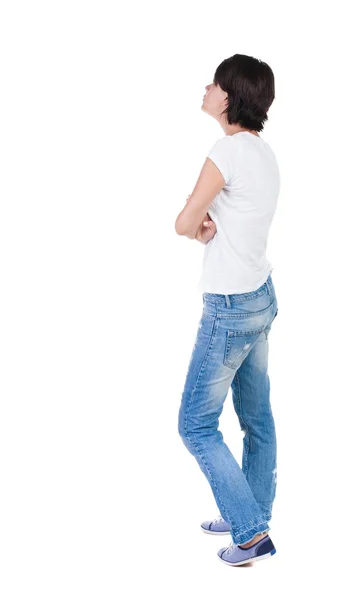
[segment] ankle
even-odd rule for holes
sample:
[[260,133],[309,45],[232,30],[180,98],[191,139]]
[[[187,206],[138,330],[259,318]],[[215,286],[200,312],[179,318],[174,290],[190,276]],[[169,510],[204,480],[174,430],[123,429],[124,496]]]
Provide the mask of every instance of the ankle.
[[253,545],[268,534],[268,531],[257,534],[252,540],[244,544],[239,544],[240,547],[245,548],[246,548]]

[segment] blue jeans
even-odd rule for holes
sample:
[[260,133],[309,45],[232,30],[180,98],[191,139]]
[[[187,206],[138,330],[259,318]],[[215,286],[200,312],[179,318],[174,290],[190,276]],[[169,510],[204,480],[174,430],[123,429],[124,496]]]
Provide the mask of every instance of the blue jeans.
[[[235,544],[245,544],[254,538],[256,534],[270,530],[267,522],[271,519],[272,505],[275,497],[277,472],[276,455],[276,437],[274,421],[270,403],[270,382],[268,372],[268,339],[270,328],[278,310],[276,295],[271,274],[265,283],[255,291],[228,295],[213,293],[203,293],[203,309],[189,365],[179,411],[178,426],[179,434],[188,450],[196,459],[210,485],[221,516],[230,524],[232,539]],[[242,469],[223,440],[223,434],[218,428],[220,416],[230,385],[232,389],[233,402],[243,434]]]

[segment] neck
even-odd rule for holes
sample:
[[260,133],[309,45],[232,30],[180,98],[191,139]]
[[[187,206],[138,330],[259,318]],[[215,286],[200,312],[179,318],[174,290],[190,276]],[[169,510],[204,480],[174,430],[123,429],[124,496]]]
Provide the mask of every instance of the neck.
[[244,128],[239,125],[235,124],[229,125],[230,124],[224,122],[220,123],[220,124],[222,128],[226,135],[232,135],[239,132],[243,131],[247,131],[256,136],[260,137],[257,131]]

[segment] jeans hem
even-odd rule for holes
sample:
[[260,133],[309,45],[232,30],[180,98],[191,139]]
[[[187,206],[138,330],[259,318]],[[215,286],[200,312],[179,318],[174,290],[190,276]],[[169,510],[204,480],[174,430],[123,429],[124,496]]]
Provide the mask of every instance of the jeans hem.
[[[240,533],[236,533],[236,529],[232,529],[231,533],[232,533],[233,542],[237,545],[245,544],[251,541],[257,534],[266,532],[271,529],[266,521],[261,521],[255,525],[251,524],[248,524],[246,529]],[[243,530],[243,527],[239,528]]]
[[271,521],[272,517],[272,515],[270,514],[266,514],[264,513],[265,522],[266,520],[267,522]]

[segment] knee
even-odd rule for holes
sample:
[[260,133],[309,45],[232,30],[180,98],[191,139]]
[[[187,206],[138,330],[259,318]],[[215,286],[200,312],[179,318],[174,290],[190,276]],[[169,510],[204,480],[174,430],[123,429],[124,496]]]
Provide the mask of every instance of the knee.
[[185,446],[190,450],[191,450],[191,446],[189,437],[189,433],[187,429],[187,427],[183,418],[179,415],[177,430],[180,437]]
[[196,454],[196,450],[195,446],[192,442],[191,438],[190,438],[188,433],[179,428],[178,431],[181,439],[185,447],[190,453],[194,455]]
[[179,415],[177,429],[179,435],[183,440],[186,436],[186,430],[184,421],[180,414]]

